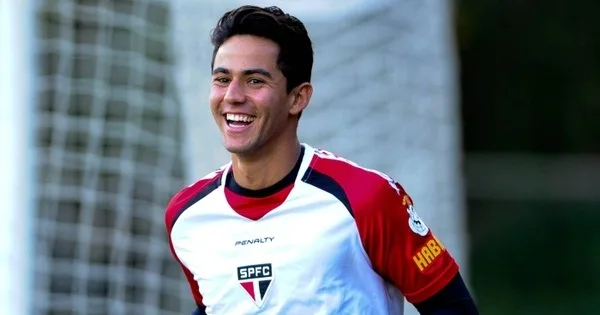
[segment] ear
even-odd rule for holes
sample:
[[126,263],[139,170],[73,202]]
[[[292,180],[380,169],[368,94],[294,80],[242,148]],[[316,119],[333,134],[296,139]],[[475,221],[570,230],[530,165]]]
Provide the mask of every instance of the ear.
[[291,100],[291,104],[289,110],[289,114],[295,116],[304,110],[308,105],[310,101],[312,95],[313,89],[311,84],[307,82],[301,84],[292,90],[290,94]]

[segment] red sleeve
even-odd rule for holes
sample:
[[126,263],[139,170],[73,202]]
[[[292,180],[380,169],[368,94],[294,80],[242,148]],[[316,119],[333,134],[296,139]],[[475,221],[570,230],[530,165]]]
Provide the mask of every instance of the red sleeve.
[[355,217],[364,247],[372,263],[374,270],[387,280],[399,288],[408,301],[413,304],[421,302],[431,297],[445,287],[458,272],[458,265],[441,242],[430,230],[419,217],[415,211],[411,199],[399,184],[388,182],[383,178],[377,183],[377,188],[373,187],[374,195],[370,200],[369,209],[355,212]]
[[169,245],[172,255],[181,267],[188,282],[195,302],[198,307],[203,307],[202,298],[198,284],[194,279],[193,275],[189,269],[181,262],[176,253],[172,242],[171,233],[175,221],[184,209],[187,202],[193,197],[195,192],[202,188],[202,186],[206,185],[206,181],[201,181],[193,185],[185,188],[175,195],[168,204],[165,213],[165,222],[168,238]]

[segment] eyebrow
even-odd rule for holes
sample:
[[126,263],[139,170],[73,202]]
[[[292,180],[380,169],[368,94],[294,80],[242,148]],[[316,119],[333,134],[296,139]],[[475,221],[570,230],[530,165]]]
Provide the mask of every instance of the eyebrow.
[[[260,68],[254,68],[250,69],[242,70],[242,74],[245,76],[256,74],[259,74],[264,76],[268,78],[272,78],[273,77],[271,73],[264,69]],[[213,70],[213,75],[218,74],[230,74],[231,72],[230,70],[222,67],[218,67]]]

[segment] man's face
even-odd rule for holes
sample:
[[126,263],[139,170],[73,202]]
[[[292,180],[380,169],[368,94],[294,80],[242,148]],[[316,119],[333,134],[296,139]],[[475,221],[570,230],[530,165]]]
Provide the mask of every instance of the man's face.
[[251,154],[264,146],[283,132],[289,123],[290,107],[294,101],[292,96],[286,92],[286,79],[276,65],[279,52],[279,46],[268,39],[247,35],[238,35],[230,38],[219,48],[215,56],[212,77],[210,100],[211,110],[215,120],[223,135],[223,142],[225,147],[229,152],[237,154]]

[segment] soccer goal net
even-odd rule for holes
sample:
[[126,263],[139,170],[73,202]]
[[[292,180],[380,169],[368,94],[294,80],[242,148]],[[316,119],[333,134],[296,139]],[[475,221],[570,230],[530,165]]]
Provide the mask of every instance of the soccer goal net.
[[170,315],[181,315],[192,309],[192,302],[178,266],[172,260],[166,242],[163,219],[164,207],[173,193],[184,185],[184,162],[182,158],[181,110],[172,81],[171,13],[169,1],[147,0],[47,0],[37,2],[39,64],[37,121],[38,173],[36,234],[35,314],[46,315]]

